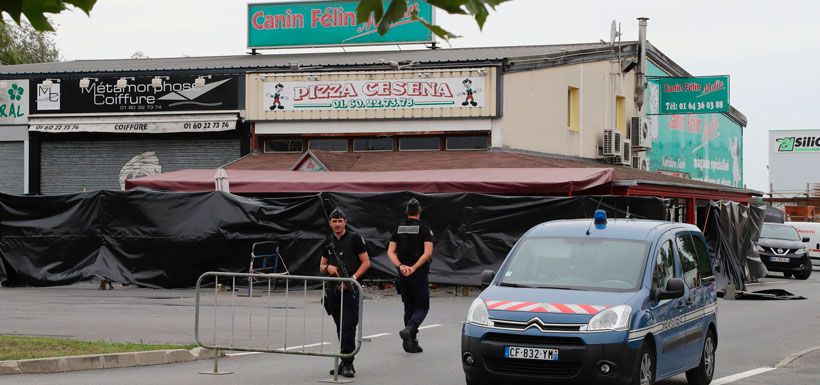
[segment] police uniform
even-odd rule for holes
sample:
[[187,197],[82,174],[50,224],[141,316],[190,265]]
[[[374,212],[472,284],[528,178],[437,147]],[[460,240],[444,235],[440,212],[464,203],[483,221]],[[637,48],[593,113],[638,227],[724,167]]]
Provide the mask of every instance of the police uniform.
[[[340,353],[352,353],[355,349],[356,328],[359,321],[359,313],[358,300],[360,293],[347,286],[343,292],[337,285],[330,284],[326,286],[324,305],[326,310],[333,318],[336,325],[337,335],[340,341]],[[324,246],[323,255],[328,261],[328,265],[338,267],[340,276],[345,276],[340,265],[331,249],[332,244],[335,248],[336,252],[346,268],[347,274],[352,275],[358,270],[361,265],[360,254],[366,252],[366,244],[364,238],[348,229],[338,240],[334,234],[328,238]],[[353,357],[342,359],[343,364],[352,365]],[[340,331],[340,313],[343,318]],[[342,303],[342,292],[345,297]],[[356,278],[361,281],[361,276]]]
[[[428,276],[431,259],[409,276],[405,276],[398,271],[398,286],[404,306],[404,323],[406,328],[410,328],[412,341],[417,346],[416,334],[419,327],[425,318],[429,310],[429,289]],[[423,221],[407,218],[396,227],[396,231],[392,234],[391,241],[396,243],[396,253],[402,265],[413,266],[424,253],[424,243],[433,241],[433,232]]]

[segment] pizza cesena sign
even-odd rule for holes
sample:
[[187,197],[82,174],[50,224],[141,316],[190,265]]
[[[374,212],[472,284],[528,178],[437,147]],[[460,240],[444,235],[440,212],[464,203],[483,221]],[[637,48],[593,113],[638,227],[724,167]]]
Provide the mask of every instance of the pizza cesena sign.
[[151,84],[154,76],[134,77],[127,78],[128,82],[124,87],[117,86],[117,81],[121,77],[91,78],[87,87],[80,87],[80,78],[70,78],[54,81],[49,88],[43,84],[44,79],[35,79],[30,83],[37,88],[30,93],[30,104],[31,114],[110,113],[174,112],[195,111],[238,110],[238,77],[214,75],[205,79],[206,83],[199,87],[195,85],[196,76],[173,76],[165,78],[161,87],[155,87]]
[[264,107],[271,111],[290,110],[310,111],[331,110],[368,110],[391,109],[448,108],[480,108],[485,105],[484,90],[484,77],[460,77],[452,78],[363,80],[288,82],[268,81],[264,83]]

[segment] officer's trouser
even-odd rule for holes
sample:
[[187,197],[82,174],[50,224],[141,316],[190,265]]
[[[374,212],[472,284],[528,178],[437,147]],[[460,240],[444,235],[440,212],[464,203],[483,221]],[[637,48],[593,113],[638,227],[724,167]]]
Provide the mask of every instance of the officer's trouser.
[[416,329],[421,325],[429,311],[429,285],[428,281],[429,265],[426,264],[409,277],[405,277],[399,273],[399,277],[398,284],[404,306],[404,322],[405,326],[410,326]]
[[[340,290],[336,289],[335,284],[331,287],[326,288],[324,304],[326,310],[333,318],[336,325],[337,336],[340,341],[340,353],[352,353],[355,349],[355,341],[357,327],[359,320],[358,294],[355,290],[348,287],[344,291],[343,313],[341,300],[342,296]],[[345,363],[352,363],[355,358],[352,357],[341,360]],[[343,318],[340,329],[340,313]]]

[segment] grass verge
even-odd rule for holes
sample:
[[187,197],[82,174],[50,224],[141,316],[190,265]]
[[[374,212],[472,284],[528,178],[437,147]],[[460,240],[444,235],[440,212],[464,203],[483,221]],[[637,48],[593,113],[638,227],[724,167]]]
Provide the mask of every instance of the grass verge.
[[175,349],[191,349],[198,346],[194,344],[186,345],[163,345],[113,342],[105,341],[84,341],[53,337],[37,337],[0,335],[0,361],[9,360],[31,359],[80,355],[120,353],[141,351]]

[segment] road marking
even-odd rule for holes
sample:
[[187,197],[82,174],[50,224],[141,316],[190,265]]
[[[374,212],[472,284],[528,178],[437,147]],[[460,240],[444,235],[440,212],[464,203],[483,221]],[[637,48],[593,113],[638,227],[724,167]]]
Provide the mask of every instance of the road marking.
[[443,326],[444,325],[438,324],[434,324],[432,325],[424,326],[417,328],[420,330],[422,330],[432,328]]
[[368,336],[363,337],[363,339],[371,339],[386,336],[390,335],[392,333],[378,333],[380,334],[376,334]]
[[242,353],[237,353],[227,354],[224,356],[229,357],[236,357],[248,355],[262,354],[264,352],[240,352]]
[[777,368],[763,367],[732,375],[728,376],[712,381],[712,385],[721,385],[731,383],[739,380],[757,375],[771,371]]

